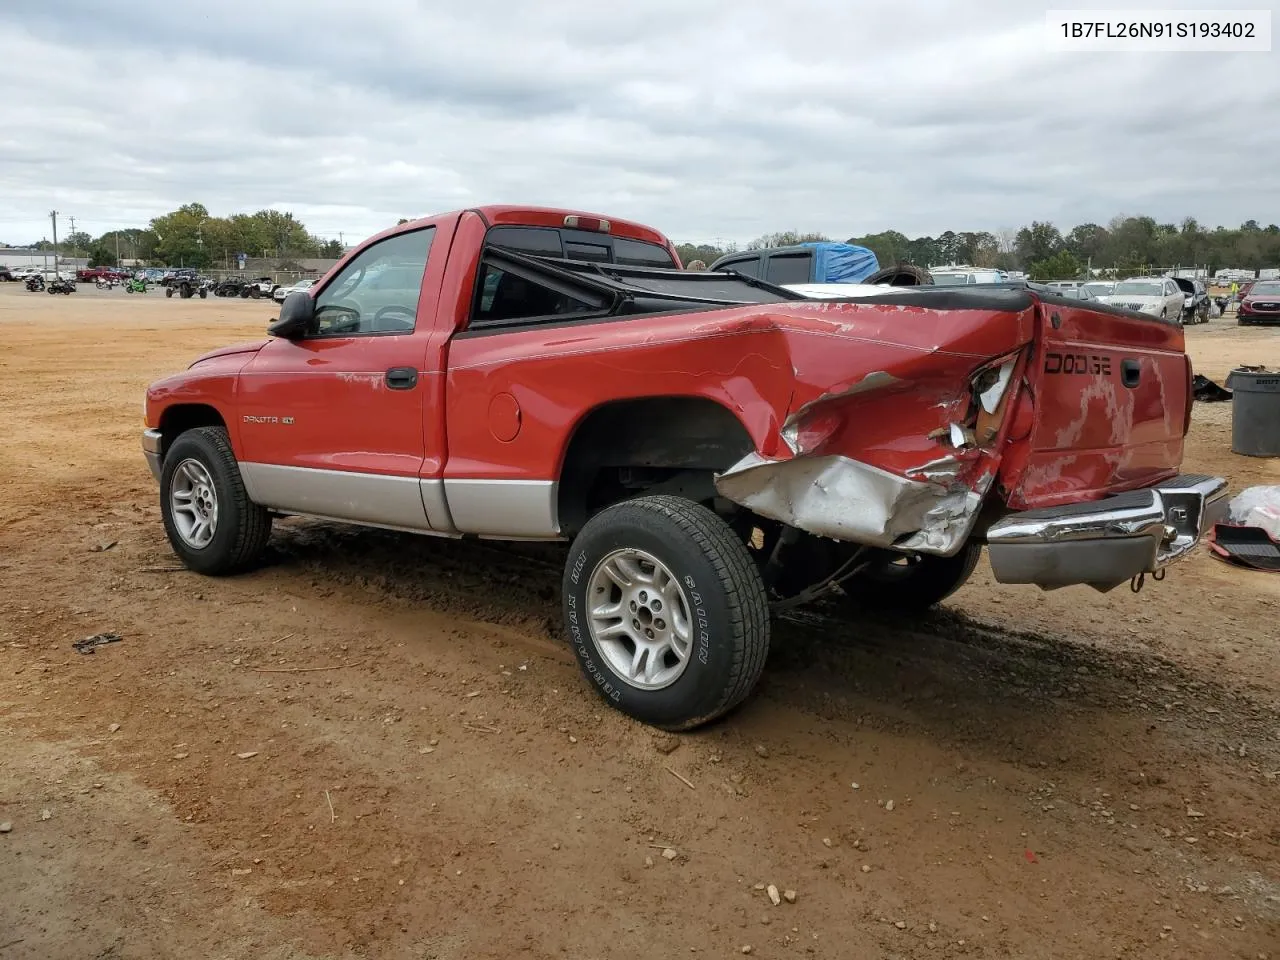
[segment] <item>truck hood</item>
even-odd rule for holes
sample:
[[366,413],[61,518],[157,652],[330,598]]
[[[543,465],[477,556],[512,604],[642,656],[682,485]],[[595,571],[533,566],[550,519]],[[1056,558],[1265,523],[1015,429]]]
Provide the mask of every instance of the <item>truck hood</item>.
[[255,341],[245,342],[220,348],[202,355],[195,359],[189,366],[193,367],[203,362],[220,357],[238,354],[250,354],[258,352],[268,343],[270,339],[263,339]]

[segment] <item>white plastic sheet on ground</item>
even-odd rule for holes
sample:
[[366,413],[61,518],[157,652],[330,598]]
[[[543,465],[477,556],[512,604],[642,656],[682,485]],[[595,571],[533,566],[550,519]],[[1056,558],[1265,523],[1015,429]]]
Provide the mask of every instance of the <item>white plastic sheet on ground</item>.
[[1280,485],[1248,487],[1230,501],[1230,518],[1233,523],[1262,528],[1274,539],[1280,540]]

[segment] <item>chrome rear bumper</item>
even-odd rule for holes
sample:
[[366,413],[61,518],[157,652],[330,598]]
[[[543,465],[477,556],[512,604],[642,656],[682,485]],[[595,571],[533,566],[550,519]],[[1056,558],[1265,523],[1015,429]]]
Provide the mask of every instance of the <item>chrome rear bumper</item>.
[[1156,571],[1187,554],[1213,525],[1227,514],[1227,482],[1223,478],[1183,474],[1153,487],[1132,491],[1099,501],[1014,513],[990,525],[985,535],[995,579],[1001,583],[1036,584],[1047,590],[1074,584],[1088,584],[1104,592],[1139,575]]

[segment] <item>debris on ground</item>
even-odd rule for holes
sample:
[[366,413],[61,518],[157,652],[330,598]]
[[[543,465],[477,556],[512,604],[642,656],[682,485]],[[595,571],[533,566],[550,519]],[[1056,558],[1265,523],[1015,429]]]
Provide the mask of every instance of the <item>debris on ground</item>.
[[1205,541],[1213,557],[1230,564],[1266,572],[1280,572],[1280,544],[1264,528],[1220,523],[1215,525],[1205,537]]
[[1203,375],[1195,374],[1193,380],[1193,396],[1196,401],[1207,402],[1214,402],[1231,401],[1233,392],[1221,386]]
[[782,896],[785,901],[790,904],[794,904],[797,899],[797,891],[790,889],[788,889],[783,892]]
[[766,889],[767,894],[769,899],[774,906],[780,905],[781,899],[779,890],[777,886],[773,884],[769,884]]
[[124,638],[118,634],[104,632],[72,642],[72,647],[81,654],[91,654],[96,653],[96,647],[120,641]]
[[10,833],[12,830],[12,823],[8,821],[0,822],[0,833]]
[[674,848],[668,847],[662,851],[662,857],[670,862],[674,860],[678,857],[678,853]]

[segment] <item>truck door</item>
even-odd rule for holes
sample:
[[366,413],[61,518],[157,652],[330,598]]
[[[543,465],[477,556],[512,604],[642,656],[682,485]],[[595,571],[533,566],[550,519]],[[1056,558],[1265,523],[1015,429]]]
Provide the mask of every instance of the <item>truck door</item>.
[[434,225],[398,233],[376,241],[357,254],[316,294],[316,322],[311,334],[296,340],[272,339],[240,374],[239,401],[242,473],[254,501],[284,511],[414,530],[436,529],[424,503],[419,479],[429,447],[442,449],[443,439],[425,436],[423,410],[428,380],[437,374],[424,370],[448,244]]

